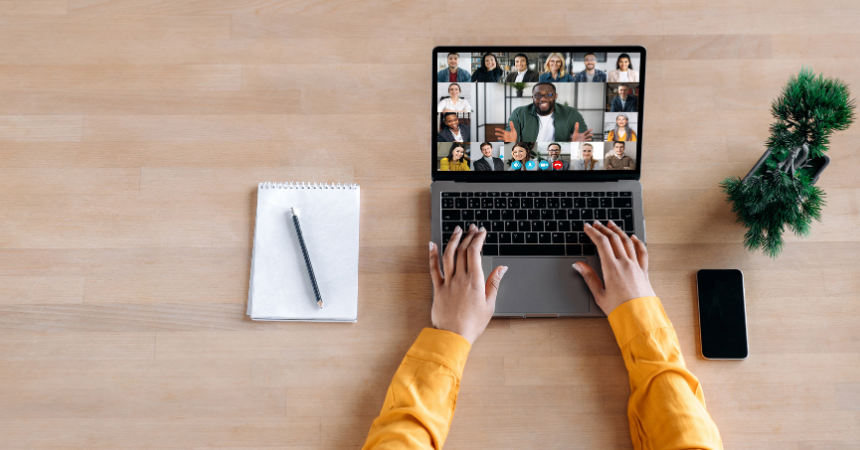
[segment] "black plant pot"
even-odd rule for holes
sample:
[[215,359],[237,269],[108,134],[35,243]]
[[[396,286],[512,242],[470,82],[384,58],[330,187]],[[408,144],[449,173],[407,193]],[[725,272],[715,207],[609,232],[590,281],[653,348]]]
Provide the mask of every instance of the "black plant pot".
[[[812,167],[814,175],[812,179],[812,184],[814,185],[824,170],[829,164],[830,160],[828,156],[824,155],[820,157],[812,158],[807,161]],[[751,176],[758,171],[760,167],[771,154],[771,150],[767,150],[757,162],[746,176],[745,176],[743,181],[746,182],[749,178]]]
[[517,90],[517,97],[523,97],[523,92],[525,91],[521,90]]

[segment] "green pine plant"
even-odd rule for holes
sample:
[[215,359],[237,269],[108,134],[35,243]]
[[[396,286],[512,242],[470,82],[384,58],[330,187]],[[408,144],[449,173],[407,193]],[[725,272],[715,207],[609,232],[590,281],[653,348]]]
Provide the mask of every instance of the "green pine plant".
[[771,112],[776,121],[770,128],[771,135],[766,143],[767,153],[745,178],[728,177],[720,184],[739,222],[747,228],[743,243],[751,251],[760,250],[775,259],[784,247],[783,233],[786,227],[798,236],[807,237],[813,219],[820,221],[825,195],[821,188],[814,186],[815,167],[810,162],[826,153],[829,137],[834,131],[847,129],[855,120],[855,106],[847,85],[840,80],[816,76],[811,68],[803,67],[797,77],[792,76],[778,98],[772,103]]

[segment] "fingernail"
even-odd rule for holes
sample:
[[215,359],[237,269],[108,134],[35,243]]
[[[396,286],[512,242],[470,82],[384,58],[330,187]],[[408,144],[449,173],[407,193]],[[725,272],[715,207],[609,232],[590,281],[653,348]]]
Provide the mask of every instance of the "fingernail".
[[596,220],[594,222],[595,225],[599,225],[601,224],[600,221]]
[[638,241],[639,240],[638,238],[635,234],[631,236],[631,239],[634,239]]
[[572,267],[578,272],[580,272],[580,269],[578,263],[574,263],[573,265],[572,263]]
[[475,230],[476,228],[477,227],[473,224],[470,224],[469,229],[470,232]]
[[431,240],[429,243],[429,249],[431,252],[434,248],[434,244]]
[[456,226],[454,232],[454,233],[458,233],[462,231],[461,227],[460,226]]
[[502,266],[499,272],[500,277],[504,275],[508,269],[508,267],[506,266]]
[[608,226],[613,226],[615,225],[613,221],[612,220],[608,220],[607,222]]
[[585,222],[584,225],[586,227],[590,228],[592,227],[589,223]]
[[479,232],[483,232],[487,231],[484,229],[486,228],[482,226],[479,228]]

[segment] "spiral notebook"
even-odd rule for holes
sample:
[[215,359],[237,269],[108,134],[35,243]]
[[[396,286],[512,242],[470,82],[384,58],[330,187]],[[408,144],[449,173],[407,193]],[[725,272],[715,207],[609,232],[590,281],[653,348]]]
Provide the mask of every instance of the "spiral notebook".
[[[267,183],[259,183],[258,192],[247,314],[254,320],[355,322],[357,317],[359,241],[360,187],[356,184]],[[297,208],[301,229],[324,305],[323,309],[319,309],[290,213],[290,208]]]

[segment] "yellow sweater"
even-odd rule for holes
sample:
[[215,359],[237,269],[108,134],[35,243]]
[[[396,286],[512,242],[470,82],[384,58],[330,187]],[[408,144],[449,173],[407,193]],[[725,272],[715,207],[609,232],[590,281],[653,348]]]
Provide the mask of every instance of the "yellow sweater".
[[465,159],[461,159],[457,162],[449,162],[448,158],[443,158],[440,162],[440,171],[470,171],[469,163]]
[[[696,377],[686,369],[675,332],[657,297],[643,297],[628,301],[616,308],[608,317],[628,370],[631,393],[628,405],[628,416],[633,446],[636,450],[655,449],[722,449],[719,431],[706,410],[703,392]],[[423,330],[408,352],[396,373],[388,390],[381,413],[373,423],[363,449],[441,449],[446,439],[453,416],[462,373],[471,346],[463,337],[451,332],[427,328]]]

